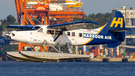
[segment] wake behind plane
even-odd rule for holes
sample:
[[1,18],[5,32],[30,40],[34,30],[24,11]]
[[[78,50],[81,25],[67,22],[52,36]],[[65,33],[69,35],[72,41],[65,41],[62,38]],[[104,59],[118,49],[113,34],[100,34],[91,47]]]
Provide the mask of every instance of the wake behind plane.
[[[13,28],[26,29],[36,29],[34,30],[27,30],[15,31],[11,31],[9,32],[4,35],[14,40],[25,43],[32,45],[40,45],[44,47],[45,46],[50,46],[56,50],[57,52],[61,52],[60,46],[66,45],[68,48],[69,53],[72,53],[72,51],[70,47],[72,44],[72,46],[87,45],[92,45],[107,44],[108,47],[116,47],[122,43],[124,41],[125,37],[125,23],[124,18],[121,12],[117,11],[114,15],[110,21],[103,26],[99,28],[95,29],[78,29],[78,27],[86,26],[84,25],[86,24],[90,24],[88,23],[96,24],[100,25],[97,23],[92,21],[84,20],[83,21],[67,22],[62,24],[48,25],[40,25],[34,26],[30,25],[28,26],[24,26],[18,25],[20,26],[14,25],[9,25],[8,28]],[[57,46],[60,48],[58,49],[57,49],[53,46]]]

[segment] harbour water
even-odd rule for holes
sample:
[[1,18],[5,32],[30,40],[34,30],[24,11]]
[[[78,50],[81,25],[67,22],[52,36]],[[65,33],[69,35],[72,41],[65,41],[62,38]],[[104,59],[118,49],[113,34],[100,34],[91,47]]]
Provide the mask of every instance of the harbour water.
[[0,61],[0,76],[135,76],[135,62],[57,62],[59,63],[55,62],[38,63],[36,62],[24,62],[8,61]]

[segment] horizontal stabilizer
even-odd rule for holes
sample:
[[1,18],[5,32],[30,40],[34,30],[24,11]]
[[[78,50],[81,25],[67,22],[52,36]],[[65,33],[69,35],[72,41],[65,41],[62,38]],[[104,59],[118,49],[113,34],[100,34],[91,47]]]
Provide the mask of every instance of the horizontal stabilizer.
[[111,32],[124,32],[125,30],[125,32],[129,30],[123,29],[116,29],[114,30],[108,30]]

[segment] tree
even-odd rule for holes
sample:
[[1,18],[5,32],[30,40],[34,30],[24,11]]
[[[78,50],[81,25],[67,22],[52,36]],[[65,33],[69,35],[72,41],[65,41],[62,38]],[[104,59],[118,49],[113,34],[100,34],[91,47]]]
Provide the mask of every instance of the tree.
[[7,22],[9,22],[11,24],[15,23],[16,19],[15,20],[14,16],[10,15],[8,16],[7,17]]
[[8,22],[7,21],[6,19],[5,19],[3,20],[2,21],[2,25]]

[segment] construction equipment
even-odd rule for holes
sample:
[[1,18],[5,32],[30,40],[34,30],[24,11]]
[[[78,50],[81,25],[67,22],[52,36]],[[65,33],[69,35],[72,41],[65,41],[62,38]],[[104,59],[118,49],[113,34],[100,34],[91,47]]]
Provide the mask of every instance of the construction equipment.
[[[35,25],[39,24],[48,25],[57,24],[59,23],[70,22],[74,20],[74,18],[78,18],[82,19],[85,14],[83,11],[83,10],[77,8],[81,7],[82,4],[80,0],[15,0],[17,14],[18,20],[19,23],[20,21],[21,25]],[[22,48],[27,45],[23,44],[25,43],[20,43],[19,41],[18,50],[21,51],[22,51]],[[73,9],[76,8],[78,9]]]

